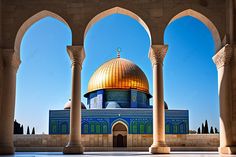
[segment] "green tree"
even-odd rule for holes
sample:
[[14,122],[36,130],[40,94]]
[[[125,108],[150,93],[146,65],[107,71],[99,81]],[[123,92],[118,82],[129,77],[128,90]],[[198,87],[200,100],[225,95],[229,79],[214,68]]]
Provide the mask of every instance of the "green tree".
[[200,133],[204,134],[205,132],[204,124],[202,122],[202,132]]
[[27,134],[30,134],[30,130],[28,125],[27,130]]
[[211,125],[210,132],[212,134],[214,134],[214,131],[212,126]]
[[219,129],[215,128],[215,134],[219,134],[218,130]]
[[205,134],[209,134],[208,123],[206,119],[204,129],[205,131],[204,132]]
[[30,134],[35,134],[35,128],[33,126],[32,133]]
[[197,133],[200,134],[201,134],[201,130],[199,126]]

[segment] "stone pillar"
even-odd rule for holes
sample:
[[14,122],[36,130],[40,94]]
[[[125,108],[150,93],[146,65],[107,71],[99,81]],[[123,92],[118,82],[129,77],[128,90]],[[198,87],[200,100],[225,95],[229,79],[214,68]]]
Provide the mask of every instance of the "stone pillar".
[[63,153],[66,154],[82,154],[84,150],[84,149],[81,143],[81,76],[82,64],[85,57],[85,52],[84,54],[83,46],[67,46],[67,50],[70,58],[72,62],[72,96],[71,103],[72,103],[70,111],[70,131],[69,140],[68,144],[64,147]]
[[153,45],[150,50],[149,55],[150,60],[151,60],[153,72],[153,143],[151,147],[149,148],[149,152],[153,154],[165,154],[170,153],[170,148],[166,146],[165,139],[165,114],[164,103],[163,82],[163,61],[167,51],[168,47],[167,45]]
[[232,94],[231,89],[232,91],[231,80],[231,68],[230,64],[232,56],[232,47],[229,45],[227,45],[217,52],[213,58],[213,60],[217,67],[218,73],[218,89],[220,108],[220,143],[219,152],[222,154],[231,154],[236,153],[236,146],[233,142],[232,125]]
[[2,95],[0,105],[0,154],[14,154],[13,135],[14,120],[15,102],[16,82],[16,73],[20,64],[20,59],[16,55],[16,54],[13,49],[3,49],[2,52],[2,65],[3,74],[4,74],[1,79],[2,81],[1,87],[2,91]]

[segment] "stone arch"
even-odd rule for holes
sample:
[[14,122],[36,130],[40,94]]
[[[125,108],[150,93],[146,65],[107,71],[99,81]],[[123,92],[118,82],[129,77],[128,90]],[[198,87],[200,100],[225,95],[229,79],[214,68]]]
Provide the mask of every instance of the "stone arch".
[[128,133],[128,131],[129,131],[127,123],[125,123],[125,122],[121,120],[118,120],[112,124],[111,132],[113,132],[114,125],[115,127],[116,125],[116,124],[120,123],[124,125],[126,128]]
[[60,21],[70,28],[69,24],[60,16],[57,14],[47,10],[42,10],[44,11],[41,11],[37,13],[29,18],[23,23],[18,31],[15,39],[14,48],[16,54],[19,58],[20,60],[20,50],[21,42],[23,38],[25,33],[33,24],[42,19],[46,17],[51,17],[56,19]]
[[127,141],[128,131],[128,127],[125,123],[121,121],[118,121],[114,123],[112,127],[112,133],[113,137],[112,142],[113,140],[113,147],[127,147]]
[[167,26],[174,21],[178,19],[186,16],[190,16],[195,18],[197,19],[207,26],[207,27],[211,32],[212,36],[214,40],[215,48],[215,52],[217,52],[222,48],[222,44],[221,39],[219,32],[217,28],[211,20],[202,14],[194,10],[190,9],[187,9],[183,11],[174,16],[170,21]]
[[151,34],[149,29],[146,23],[136,14],[131,11],[128,10],[120,7],[116,7],[109,9],[102,12],[98,14],[90,20],[85,29],[84,36],[84,40],[88,31],[95,23],[104,18],[110,15],[115,14],[121,14],[126,15],[132,18],[141,24],[146,31],[149,37],[150,41],[150,43],[152,43],[151,40]]

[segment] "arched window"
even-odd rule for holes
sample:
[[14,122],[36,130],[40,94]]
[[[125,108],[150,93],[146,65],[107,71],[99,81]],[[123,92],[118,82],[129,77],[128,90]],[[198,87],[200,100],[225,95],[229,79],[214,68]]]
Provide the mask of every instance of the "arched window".
[[101,133],[101,127],[99,122],[97,122],[96,125],[96,133],[99,134]]
[[83,128],[82,132],[85,134],[88,134],[89,132],[89,126],[87,122],[85,122],[82,124]]
[[90,129],[91,133],[95,133],[95,126],[94,122],[91,122],[90,125]]
[[108,127],[107,122],[103,122],[102,125],[102,132],[103,134],[107,134],[108,132]]
[[132,124],[132,132],[133,134],[137,134],[138,132],[138,122],[137,121],[133,121]]
[[178,124],[174,124],[173,127],[173,133],[175,134],[179,132],[178,129]]
[[147,122],[146,125],[146,133],[148,134],[152,134],[152,124],[149,122]]
[[140,122],[139,131],[140,129],[140,134],[144,134],[145,132],[144,126],[144,122]]
[[171,132],[170,129],[171,125],[170,127],[170,123],[167,123],[165,127],[165,132],[169,134]]
[[61,125],[61,133],[63,134],[67,134],[68,132],[68,126],[67,122],[63,122]]
[[51,124],[51,131],[53,134],[57,133],[57,122],[56,121],[52,121]]

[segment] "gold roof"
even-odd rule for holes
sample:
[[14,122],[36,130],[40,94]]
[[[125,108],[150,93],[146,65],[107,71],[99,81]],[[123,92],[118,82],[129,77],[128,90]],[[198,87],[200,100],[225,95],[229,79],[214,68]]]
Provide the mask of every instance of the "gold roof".
[[90,79],[88,85],[88,93],[96,90],[103,89],[136,89],[140,91],[142,91],[149,94],[149,88],[148,81],[143,71],[136,65],[130,61],[126,59],[120,58],[118,57],[107,62],[100,66],[95,72]]

